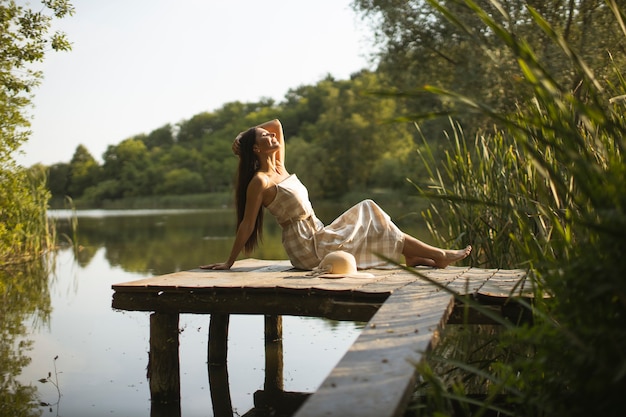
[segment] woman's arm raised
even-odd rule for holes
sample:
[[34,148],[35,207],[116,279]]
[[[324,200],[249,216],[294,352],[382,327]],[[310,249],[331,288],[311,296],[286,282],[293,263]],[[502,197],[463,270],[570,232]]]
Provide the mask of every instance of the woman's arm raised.
[[280,150],[278,151],[277,158],[282,164],[284,167],[285,163],[285,148],[284,135],[282,125],[278,119],[274,119],[263,123],[257,126],[256,127],[265,129],[271,133],[274,133],[279,142],[280,146]]
[[[285,146],[283,130],[281,122],[277,119],[273,119],[256,126],[254,127],[262,128],[266,130],[271,133],[274,133],[280,145],[280,149],[277,155],[277,160],[285,167]],[[234,140],[232,145],[232,149],[234,154],[239,155],[239,149],[241,136],[247,131],[243,131],[238,134]]]

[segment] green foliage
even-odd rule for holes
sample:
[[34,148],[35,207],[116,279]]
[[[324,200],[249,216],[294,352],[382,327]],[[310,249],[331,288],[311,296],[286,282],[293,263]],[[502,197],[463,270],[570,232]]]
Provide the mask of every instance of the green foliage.
[[440,342],[428,356],[429,360],[417,365],[422,379],[415,392],[412,404],[408,409],[406,415],[416,417],[438,415],[444,416],[453,415],[501,415],[533,415],[534,410],[531,405],[519,401],[521,394],[508,378],[507,372],[500,372],[503,367],[514,363],[533,354],[533,346],[516,342],[514,346],[508,347],[503,345],[502,338],[507,336],[506,329],[500,325],[452,325],[445,328]]
[[174,169],[166,173],[161,188],[157,188],[157,192],[161,194],[192,194],[197,192],[203,188],[203,180],[200,174],[191,171],[185,168],[180,169]]
[[[518,393],[506,400],[506,412],[512,415],[581,416],[591,415],[616,416],[622,414],[623,394],[626,390],[626,327],[622,324],[626,311],[626,263],[622,251],[626,244],[626,196],[623,191],[626,182],[625,137],[626,85],[618,62],[611,66],[613,73],[604,68],[598,73],[608,76],[604,81],[596,76],[581,54],[565,38],[564,28],[550,24],[536,9],[528,8],[529,22],[551,42],[549,49],[560,52],[561,68],[567,66],[579,81],[575,86],[539,54],[524,37],[520,37],[485,9],[468,0],[464,2],[480,22],[469,26],[472,30],[488,33],[516,58],[526,88],[532,92],[532,98],[519,104],[516,112],[504,113],[468,96],[433,87],[424,89],[450,102],[467,114],[478,114],[494,119],[502,129],[480,135],[473,143],[467,141],[457,125],[444,161],[441,165],[424,153],[433,177],[429,194],[444,199],[444,206],[435,205],[425,214],[435,231],[444,223],[450,227],[437,235],[444,239],[461,237],[477,244],[477,250],[472,261],[493,267],[505,267],[526,262],[536,273],[535,323],[532,328],[509,329],[502,343],[509,348],[520,341],[533,347],[534,354],[494,368],[490,377],[506,382],[501,387],[500,394]],[[432,0],[433,5],[458,26],[467,25],[453,11]],[[624,16],[615,2],[610,1],[606,7],[615,11],[613,26],[622,24]]]
[[[530,232],[534,238],[538,249],[545,252],[555,251],[553,230],[555,225],[544,217],[547,207],[538,208],[537,202],[551,202],[551,182],[536,171],[534,159],[526,153],[512,136],[502,132],[478,135],[472,142],[468,142],[459,123],[451,123],[452,135],[448,137],[448,145],[443,162],[436,159],[427,144],[419,153],[431,176],[431,182],[416,185],[421,195],[440,200],[422,213],[433,237],[442,245],[462,246],[472,244],[473,250],[468,261],[473,265],[494,268],[507,268],[524,267],[529,261],[528,254],[520,250],[516,243],[523,239]],[[548,151],[542,155],[546,161],[557,164],[552,153]],[[553,257],[564,257],[567,253],[553,253]]]
[[35,167],[29,172],[17,166],[13,158],[14,154],[28,138],[28,130],[29,124],[27,110],[31,103],[31,95],[34,87],[38,85],[41,78],[41,73],[32,68],[31,64],[41,62],[48,50],[68,50],[70,46],[62,33],[48,34],[52,20],[73,14],[73,8],[67,0],[50,0],[42,2],[45,7],[36,12],[13,1],[1,0],[0,5],[0,261],[4,264],[19,261],[37,254],[46,248],[50,241],[46,215],[47,202],[49,195],[44,186],[44,176],[41,167]]
[[[371,21],[374,28],[374,36],[380,47],[378,55],[380,60],[379,71],[390,79],[389,86],[399,92],[413,92],[428,84],[454,91],[462,91],[467,97],[480,97],[481,102],[495,109],[513,112],[518,104],[533,96],[532,86],[524,82],[524,76],[516,61],[515,50],[502,48],[499,38],[482,23],[480,15],[464,1],[454,0],[431,2],[424,0],[411,0],[399,2],[394,0],[353,0],[353,8]],[[521,39],[533,49],[542,63],[560,83],[572,89],[581,81],[580,74],[572,71],[567,61],[563,60],[558,44],[551,42],[549,34],[537,28],[532,14],[525,4],[532,4],[548,23],[562,34],[565,41],[576,47],[579,54],[601,79],[610,73],[607,50],[622,51],[625,41],[621,35],[620,23],[616,20],[606,2],[599,0],[564,1],[552,0],[526,2],[522,1],[506,1],[476,0],[476,4],[515,39]],[[408,114],[445,113],[459,109],[458,104],[427,94],[415,94],[406,103]],[[465,126],[468,135],[473,136],[475,132],[488,127],[494,122],[483,115],[458,112],[455,117]],[[438,136],[446,127],[445,119],[422,121],[422,130],[428,138]],[[625,58],[620,53],[619,61],[622,66]]]
[[[300,133],[300,137],[320,150],[325,163],[317,168],[320,175],[306,184],[323,191],[322,197],[335,197],[376,184],[376,179],[372,174],[377,163],[382,157],[389,154],[401,159],[413,149],[413,135],[408,124],[385,124],[381,122],[392,117],[399,110],[393,99],[376,97],[371,95],[359,94],[380,89],[381,85],[378,78],[375,74],[363,72],[349,81],[339,82],[324,81],[320,86],[326,90],[326,95],[321,99],[323,111],[315,123],[309,126]],[[400,178],[404,178],[408,171],[403,171]]]
[[115,190],[113,198],[129,197],[143,195],[149,195],[152,193],[151,184],[148,177],[149,171],[145,169],[148,165],[148,156],[147,147],[141,139],[135,138],[131,138],[123,141],[118,145],[110,145],[104,154],[104,158],[103,173],[105,180],[114,182],[115,186],[111,186],[110,191]]
[[5,265],[30,259],[51,246],[53,241],[52,233],[49,226],[45,210],[49,196],[47,189],[43,167],[37,165],[29,170],[15,167],[11,170],[0,170],[0,181],[2,185],[0,189],[0,258]]
[[[70,164],[57,164],[50,167],[49,186],[55,200],[60,202],[67,194],[80,205],[103,206],[113,200],[187,193],[219,193],[232,190],[237,162],[231,148],[233,139],[241,130],[277,117],[283,122],[288,149],[287,166],[290,171],[298,173],[307,184],[312,195],[319,197],[333,197],[371,187],[403,187],[406,177],[417,169],[417,159],[411,157],[416,134],[409,124],[382,123],[399,111],[399,105],[392,98],[381,98],[367,93],[381,88],[381,81],[375,73],[361,71],[348,80],[337,81],[328,76],[314,86],[303,86],[289,91],[281,104],[268,99],[250,103],[232,102],[213,112],[200,113],[173,126],[166,125],[146,134],[138,135],[109,146],[103,156],[104,163],[100,167],[84,146],[79,145]],[[324,160],[324,165],[315,161]]]
[[68,163],[58,163],[48,167],[48,175],[47,186],[52,196],[62,199],[68,194],[68,187],[70,175],[70,167]]
[[47,50],[67,50],[71,47],[61,32],[47,36],[53,18],[62,18],[73,13],[73,8],[67,0],[55,0],[45,1],[44,5],[52,10],[53,16],[47,15],[45,8],[37,12],[17,4],[11,0],[2,0],[0,4],[0,162],[5,170],[12,159],[12,154],[27,140],[29,123],[24,111],[30,104],[30,94],[41,78],[41,73],[31,68],[29,64],[42,61]]
[[83,145],[79,145],[76,150],[69,165],[69,172],[65,175],[68,175],[69,183],[67,186],[68,194],[73,196],[80,197],[84,192],[86,188],[93,184],[98,182],[100,175],[100,167],[95,159]]

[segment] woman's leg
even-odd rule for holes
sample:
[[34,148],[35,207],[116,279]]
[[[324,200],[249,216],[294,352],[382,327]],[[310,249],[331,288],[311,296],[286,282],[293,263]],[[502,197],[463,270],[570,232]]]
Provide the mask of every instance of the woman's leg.
[[427,244],[409,235],[405,234],[404,244],[402,253],[405,257],[407,266],[416,266],[420,265],[444,268],[451,264],[467,257],[470,253],[472,248],[468,245],[466,248],[458,250],[444,250]]

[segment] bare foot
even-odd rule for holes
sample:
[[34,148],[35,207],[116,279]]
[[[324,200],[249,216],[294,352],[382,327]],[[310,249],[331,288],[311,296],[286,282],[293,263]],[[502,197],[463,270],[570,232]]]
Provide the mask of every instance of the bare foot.
[[434,266],[440,268],[446,268],[448,265],[466,258],[470,254],[472,249],[471,245],[469,245],[463,249],[457,250],[444,250],[444,254],[443,258],[438,261],[436,261]]

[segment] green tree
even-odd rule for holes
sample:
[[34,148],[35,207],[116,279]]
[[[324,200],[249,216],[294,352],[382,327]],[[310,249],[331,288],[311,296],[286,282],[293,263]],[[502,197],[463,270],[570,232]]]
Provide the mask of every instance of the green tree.
[[0,5],[0,259],[3,264],[41,251],[48,235],[46,212],[48,194],[44,186],[45,179],[43,175],[32,176],[14,162],[14,154],[29,137],[29,122],[27,112],[30,106],[34,88],[39,84],[42,74],[33,68],[32,64],[43,61],[46,53],[51,50],[70,50],[70,45],[62,33],[49,33],[51,22],[56,18],[62,18],[73,13],[73,8],[67,0],[51,0],[43,1],[44,7],[36,11],[24,6],[18,5],[13,1],[1,0]]
[[107,200],[114,200],[122,198],[124,190],[120,181],[116,179],[106,179],[96,184],[89,187],[84,191],[83,199],[91,203],[94,203],[99,206],[102,203]]
[[73,198],[81,197],[86,188],[93,184],[97,183],[98,179],[99,179],[100,167],[95,159],[83,144],[77,146],[74,154],[70,162],[69,169],[69,175],[68,194]]
[[[390,77],[390,84],[397,92],[410,93],[430,84],[481,98],[486,105],[506,111],[513,111],[518,103],[531,97],[533,92],[523,80],[523,75],[512,52],[503,47],[464,1],[450,0],[440,2],[440,7],[446,6],[455,17],[454,23],[427,0],[412,0],[399,2],[394,0],[353,0],[353,6],[356,11],[369,18],[375,30],[375,38],[378,42],[379,71]],[[478,5],[517,38],[523,38],[536,51],[538,58],[557,80],[574,89],[582,80],[580,72],[572,72],[555,45],[543,31],[538,31],[526,6],[529,2],[554,27],[562,33],[564,38],[600,77],[607,76],[610,56],[606,51],[616,51],[615,58],[623,65],[625,59],[620,52],[625,45],[618,22],[612,18],[611,10],[604,0],[581,0],[564,2],[560,0],[536,1],[506,1],[497,3],[489,0],[476,0]],[[426,94],[414,93],[406,104],[410,112],[417,115],[443,113],[454,110],[456,106],[453,102]],[[477,119],[477,115],[457,114],[458,121],[472,126],[473,132],[492,123],[487,118]],[[445,119],[422,121],[426,137],[433,137],[448,126]]]
[[161,169],[165,170],[169,170],[177,168],[183,168],[198,172],[200,171],[200,152],[194,148],[188,148],[177,144],[165,151],[160,153],[156,161]]
[[167,124],[162,127],[152,131],[146,136],[142,140],[148,149],[152,149],[158,147],[163,148],[167,148],[171,147],[174,143],[174,138],[171,124]]
[[326,91],[324,86],[329,83],[334,83],[335,81],[333,77],[329,75],[315,85],[306,85],[291,89],[287,93],[281,107],[280,117],[286,138],[300,136],[301,130],[311,125],[315,124],[325,109],[325,101]]
[[139,139],[131,138],[123,141],[117,145],[109,145],[104,154],[103,175],[104,179],[110,182],[106,190],[109,192],[116,190],[110,198],[117,198],[152,195],[153,190],[150,186],[154,184],[149,177],[149,155],[146,145]]
[[191,194],[198,193],[203,191],[203,178],[199,173],[191,171],[185,168],[177,168],[179,169],[174,169],[166,173],[164,177],[163,182],[156,190],[157,193],[162,194]]
[[307,123],[299,133],[299,137],[315,145],[318,150],[324,150],[324,163],[320,169],[320,175],[316,180],[316,188],[324,191],[324,197],[336,197],[350,191],[354,191],[368,187],[375,181],[372,174],[378,160],[384,155],[390,152],[398,158],[414,150],[413,138],[415,131],[412,125],[383,123],[395,116],[398,110],[396,100],[378,97],[367,93],[382,88],[376,74],[364,71],[345,81],[334,81],[327,79],[319,83],[317,87],[324,90],[326,94],[323,100],[323,111],[314,123]]
[[232,189],[234,175],[237,164],[237,159],[232,152],[232,137],[225,138],[217,142],[208,143],[203,146],[201,151],[202,157],[200,172],[204,180],[204,186],[206,191],[222,191]]
[[205,112],[193,116],[191,119],[184,121],[179,124],[179,128],[177,136],[177,143],[188,146],[196,146],[205,135],[212,133],[215,129],[214,123],[215,115],[212,113]]
[[49,167],[48,168],[47,189],[51,192],[52,198],[61,199],[65,198],[69,193],[68,191],[70,171],[70,165],[67,163],[56,163]]
[[[28,138],[28,118],[25,112],[31,103],[30,98],[34,88],[39,84],[42,74],[29,65],[43,60],[46,52],[50,50],[69,50],[70,46],[63,33],[48,34],[52,20],[56,18],[62,18],[73,13],[72,5],[67,0],[53,0],[43,1],[44,9],[37,11],[18,5],[13,1],[1,0],[0,5],[0,112],[2,119],[0,126],[0,163],[4,166],[12,160],[12,155]],[[51,10],[53,15],[46,15]]]
[[206,112],[195,115],[191,119],[181,122],[178,126],[178,132],[176,136],[176,142],[181,145],[190,148],[198,148],[199,145],[218,140],[223,140],[227,137],[231,142],[238,132],[252,124],[246,124],[251,115],[264,109],[274,107],[274,101],[270,99],[266,99],[256,102],[244,103],[237,101],[224,104],[221,108],[214,112]]
[[325,195],[325,191],[322,183],[319,179],[324,175],[323,167],[318,161],[323,160],[326,152],[314,143],[308,142],[300,137],[292,137],[289,143],[288,156],[286,161],[288,169],[293,172],[297,173],[298,177],[306,184],[309,194],[312,198]]

